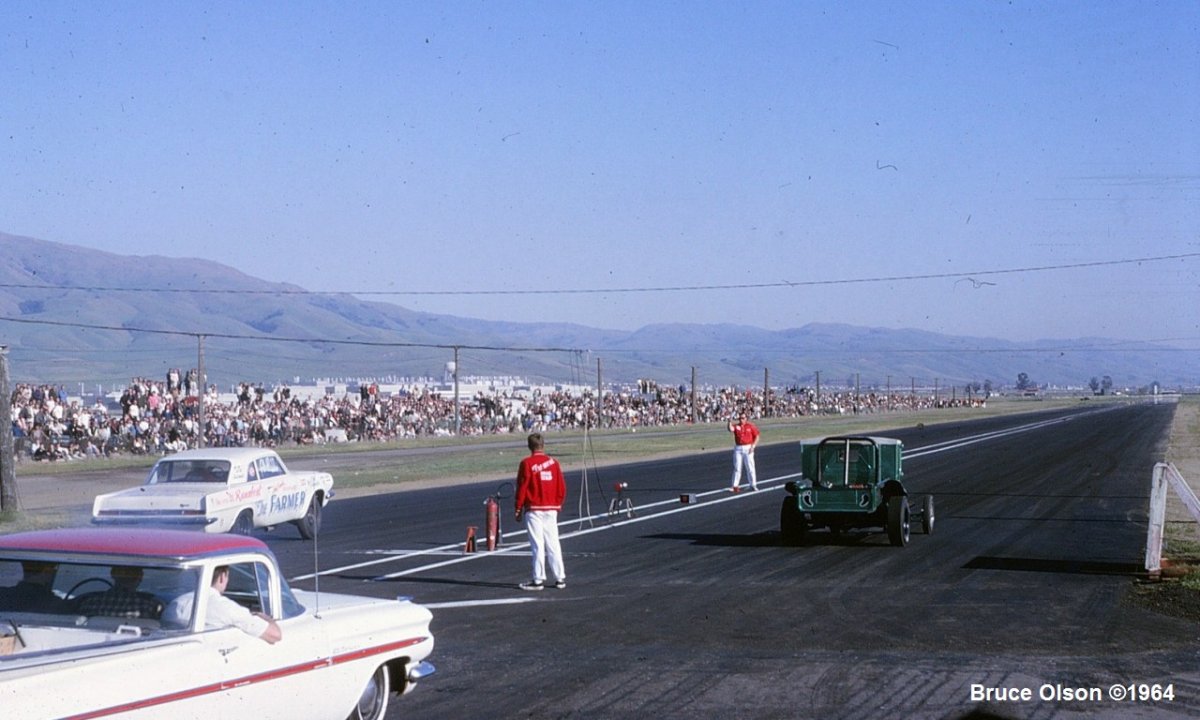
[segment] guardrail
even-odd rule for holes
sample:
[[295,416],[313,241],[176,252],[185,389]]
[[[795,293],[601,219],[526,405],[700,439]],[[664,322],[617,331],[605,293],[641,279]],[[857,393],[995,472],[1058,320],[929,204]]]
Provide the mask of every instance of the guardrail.
[[1198,524],[1196,532],[1200,533],[1200,500],[1174,465],[1170,463],[1160,462],[1155,465],[1152,478],[1149,519],[1145,559],[1145,568],[1150,576],[1157,579],[1161,576],[1162,550],[1168,487],[1174,490]]

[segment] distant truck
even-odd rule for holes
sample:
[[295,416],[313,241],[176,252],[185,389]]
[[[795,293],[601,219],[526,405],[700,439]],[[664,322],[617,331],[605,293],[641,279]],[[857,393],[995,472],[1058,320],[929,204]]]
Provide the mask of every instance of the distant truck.
[[910,538],[910,524],[914,515],[919,519],[926,535],[933,531],[935,517],[933,496],[925,495],[920,510],[911,511],[908,493],[903,484],[902,442],[896,439],[876,436],[835,436],[801,442],[801,479],[784,485],[787,492],[780,511],[780,529],[784,544],[803,544],[811,528],[828,528],[835,537],[850,528],[884,528],[892,545],[906,546]]
[[333,477],[326,472],[290,472],[274,450],[259,448],[212,448],[185,451],[164,457],[153,466],[145,483],[138,487],[96,496],[93,506],[93,524],[136,524],[202,527],[207,532],[248,534],[256,528],[268,528],[285,523],[295,524],[302,538],[313,539],[319,530],[323,507],[333,495]]

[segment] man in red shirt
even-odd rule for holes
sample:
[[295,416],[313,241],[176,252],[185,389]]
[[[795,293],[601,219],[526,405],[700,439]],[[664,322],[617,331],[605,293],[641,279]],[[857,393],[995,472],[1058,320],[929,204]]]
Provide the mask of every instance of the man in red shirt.
[[751,490],[758,490],[754,457],[754,451],[759,439],[760,434],[758,428],[748,421],[746,414],[742,412],[736,425],[731,419],[727,426],[729,431],[733,434],[735,442],[734,457],[734,469],[731,481],[730,492],[739,492],[743,465],[745,466]]
[[540,432],[528,435],[530,455],[522,460],[518,469],[515,497],[515,516],[518,523],[524,518],[529,539],[532,558],[532,581],[518,585],[523,590],[537,591],[544,589],[547,577],[546,565],[555,588],[562,589],[566,587],[565,569],[559,540],[557,517],[567,494],[560,464],[544,452],[544,440]]

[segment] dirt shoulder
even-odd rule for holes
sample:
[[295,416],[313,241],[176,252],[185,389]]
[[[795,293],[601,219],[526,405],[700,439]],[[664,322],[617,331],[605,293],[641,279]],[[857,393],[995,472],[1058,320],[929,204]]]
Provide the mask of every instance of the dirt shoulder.
[[[1167,454],[1166,461],[1173,463],[1187,481],[1194,491],[1200,486],[1200,398],[1188,398],[1178,404],[1174,419]],[[1195,522],[1187,512],[1182,502],[1172,493],[1169,497],[1167,508],[1167,522],[1173,524],[1193,525],[1191,528],[1177,528],[1187,531],[1195,531]]]
[[[1163,576],[1161,581],[1144,582],[1133,586],[1126,602],[1166,615],[1200,622],[1200,527],[1174,492],[1168,492],[1163,553]],[[1180,402],[1175,413],[1165,461],[1172,463],[1195,492],[1200,486],[1200,398],[1190,397]]]

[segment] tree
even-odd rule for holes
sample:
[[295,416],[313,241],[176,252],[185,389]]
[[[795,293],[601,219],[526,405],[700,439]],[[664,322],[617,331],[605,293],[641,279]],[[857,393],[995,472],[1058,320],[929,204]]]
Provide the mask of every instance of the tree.
[[1027,373],[1022,372],[1018,374],[1016,385],[1016,389],[1021,390],[1031,389],[1036,386],[1031,382]]
[[1088,385],[1091,390],[1094,394],[1098,394],[1100,387],[1100,381],[1097,377],[1093,376],[1090,380]]
[[1113,386],[1113,381],[1111,377],[1112,376],[1104,375],[1101,381],[1102,393],[1106,395],[1111,394]]

